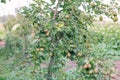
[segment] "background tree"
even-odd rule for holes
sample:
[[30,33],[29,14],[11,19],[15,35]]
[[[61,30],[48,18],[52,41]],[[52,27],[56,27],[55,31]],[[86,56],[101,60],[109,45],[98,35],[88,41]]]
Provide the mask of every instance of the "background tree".
[[[7,0],[1,0],[0,1],[2,3],[6,3]],[[8,0],[9,1],[11,0]]]

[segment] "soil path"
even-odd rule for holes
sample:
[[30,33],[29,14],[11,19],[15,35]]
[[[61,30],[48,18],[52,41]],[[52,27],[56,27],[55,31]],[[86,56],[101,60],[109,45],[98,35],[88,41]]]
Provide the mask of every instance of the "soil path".
[[5,41],[0,41],[0,48],[3,47],[5,47]]
[[114,63],[117,73],[115,76],[116,77],[111,80],[120,80],[120,60],[115,61]]

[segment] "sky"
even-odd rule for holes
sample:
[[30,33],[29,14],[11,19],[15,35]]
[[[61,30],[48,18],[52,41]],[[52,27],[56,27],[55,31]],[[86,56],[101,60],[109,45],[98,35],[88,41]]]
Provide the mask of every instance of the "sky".
[[[12,1],[5,3],[7,4],[0,3],[0,16],[2,16],[6,15],[11,14],[15,15],[15,8],[19,8],[20,7],[29,5],[30,2],[32,2],[32,0],[10,0]],[[104,3],[109,3],[111,1],[109,0],[103,0]],[[50,0],[45,0],[48,1]]]
[[0,3],[0,16],[11,14],[15,15],[15,8],[18,8],[24,6],[28,6],[29,4],[32,0],[11,0],[9,3],[7,0],[6,4],[2,3]]

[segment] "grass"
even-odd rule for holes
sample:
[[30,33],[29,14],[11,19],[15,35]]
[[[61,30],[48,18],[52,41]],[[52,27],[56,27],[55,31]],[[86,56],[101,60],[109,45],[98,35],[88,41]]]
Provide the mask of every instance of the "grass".
[[6,54],[4,49],[2,47],[0,50],[0,74],[4,74],[2,75],[0,75],[0,80],[6,80],[4,77],[4,75],[7,71],[6,60],[5,61],[6,57]]
[[8,53],[5,53],[5,49],[3,48],[1,49],[0,50],[0,80],[35,80],[31,73],[33,70],[35,68],[24,61],[17,58],[19,57],[15,56],[13,58],[13,56],[10,58],[6,57],[8,56]]
[[[102,47],[102,51],[106,56],[108,58],[114,61],[116,60],[120,60],[120,53],[119,55],[120,51],[120,26],[119,28],[120,23],[94,23],[94,27],[91,27],[90,29],[91,31],[95,31],[96,33],[101,35],[103,39],[101,43],[99,43],[100,45],[98,45],[99,50],[100,48],[99,47],[101,46]],[[99,36],[98,37],[99,39]]]

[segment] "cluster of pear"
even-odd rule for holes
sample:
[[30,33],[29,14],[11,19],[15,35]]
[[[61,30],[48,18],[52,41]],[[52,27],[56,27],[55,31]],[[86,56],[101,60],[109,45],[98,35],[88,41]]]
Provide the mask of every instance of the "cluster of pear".
[[[111,17],[114,22],[117,22],[118,21],[117,12],[113,11],[111,14],[112,17]],[[103,21],[103,17],[101,16],[99,16],[99,20],[102,21]]]
[[92,69],[92,64],[90,62],[86,62],[83,67],[85,69],[87,69],[89,74],[97,74],[99,70],[97,66],[96,67]]
[[113,17],[112,18],[114,22],[118,21],[117,13],[115,12],[112,13]]

